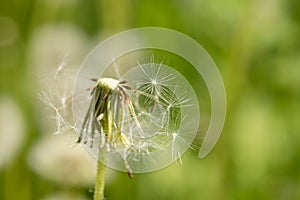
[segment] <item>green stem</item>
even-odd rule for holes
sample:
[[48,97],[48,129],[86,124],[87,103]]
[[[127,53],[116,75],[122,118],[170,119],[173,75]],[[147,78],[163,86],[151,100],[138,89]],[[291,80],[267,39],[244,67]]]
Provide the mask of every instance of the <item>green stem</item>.
[[[97,164],[97,172],[95,186],[94,200],[103,200],[104,198],[105,177],[106,171],[106,167],[105,163],[102,163],[101,160],[100,156],[106,158],[106,151],[100,151],[100,149],[99,148],[99,152]],[[111,123],[110,112],[110,103],[109,98],[105,100],[104,107],[105,109],[103,113],[105,117],[104,117],[103,121],[100,121],[101,124],[105,133],[108,137],[108,139],[111,135],[110,128]]]
[[105,181],[106,169],[106,165],[102,163],[102,162],[98,160],[97,163],[97,172],[95,186],[94,196],[94,200],[103,200],[104,198],[104,193]]
[[[102,115],[103,113],[104,118],[99,120],[99,122],[101,125],[103,129],[103,131],[106,137],[106,142],[110,142],[111,136],[112,138],[112,133],[113,115],[111,109],[111,94],[113,91],[117,86],[118,82],[117,80],[109,79],[100,79],[99,83],[102,95],[104,95],[99,97],[102,101],[102,106],[99,108],[103,108],[99,111]],[[107,154],[107,152],[105,148],[101,151],[99,147],[99,152],[97,164],[97,171],[95,187],[94,200],[103,200],[104,198],[105,176],[106,172],[106,168],[105,161]],[[96,105],[96,110],[98,110],[98,106],[100,106],[101,105]],[[101,160],[105,162],[103,164]],[[105,158],[104,160],[100,158]]]

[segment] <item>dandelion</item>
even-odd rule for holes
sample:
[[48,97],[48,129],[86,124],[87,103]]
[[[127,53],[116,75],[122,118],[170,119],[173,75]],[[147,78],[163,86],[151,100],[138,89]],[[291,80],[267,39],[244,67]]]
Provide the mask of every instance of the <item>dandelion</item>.
[[[176,71],[160,63],[142,64],[129,71],[119,80],[108,78],[91,79],[95,83],[87,90],[90,94],[89,105],[86,111],[85,117],[77,123],[80,129],[79,134],[78,143],[83,143],[90,152],[99,160],[98,165],[98,175],[95,190],[95,199],[103,199],[103,194],[105,165],[119,170],[126,171],[131,179],[133,172],[141,172],[152,171],[158,167],[162,167],[178,159],[189,146],[193,140],[198,123],[198,104],[192,89],[184,78]],[[196,123],[184,123],[188,120],[196,120]]]

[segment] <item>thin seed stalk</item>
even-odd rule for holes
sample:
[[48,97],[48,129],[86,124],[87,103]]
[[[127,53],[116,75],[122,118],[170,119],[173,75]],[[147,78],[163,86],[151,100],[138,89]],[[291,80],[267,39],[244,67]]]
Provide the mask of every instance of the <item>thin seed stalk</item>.
[[[99,156],[97,163],[97,172],[95,186],[94,200],[104,200],[105,176],[106,174],[106,164],[101,162],[101,158],[106,158],[106,150],[100,152],[100,148],[99,151],[99,153],[98,158]],[[105,109],[103,115],[104,113],[104,120],[101,120],[100,123],[101,123],[105,134],[107,139],[110,140],[111,136],[112,118],[112,114],[110,104],[111,104],[110,99],[111,98],[105,98]]]
[[98,160],[97,163],[97,172],[95,186],[94,196],[94,200],[104,200],[104,195],[105,181],[106,169],[106,165],[102,163],[102,162]]

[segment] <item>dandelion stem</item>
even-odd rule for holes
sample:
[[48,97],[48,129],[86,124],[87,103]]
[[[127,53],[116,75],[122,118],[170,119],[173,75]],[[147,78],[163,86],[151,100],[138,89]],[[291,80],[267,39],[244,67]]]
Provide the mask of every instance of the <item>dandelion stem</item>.
[[99,160],[97,162],[97,172],[95,186],[94,196],[94,200],[103,200],[104,198],[104,193],[105,181],[106,169],[106,165]]
[[[99,121],[104,131],[100,134],[105,134],[107,141],[109,141],[112,136],[112,132],[113,116],[111,109],[111,96],[110,96],[113,91],[117,86],[119,82],[117,80],[104,78],[99,80],[98,87],[100,88],[98,88],[102,93],[99,98],[97,94],[97,99],[101,99],[102,106],[98,109],[99,105],[96,104],[95,108],[97,111],[96,115],[102,114],[104,118],[99,120]],[[97,166],[97,171],[95,187],[94,200],[103,200],[104,198],[105,177],[106,171],[106,167],[105,162],[101,162],[102,158],[106,158],[107,154],[107,153],[104,147],[103,151],[99,151]]]

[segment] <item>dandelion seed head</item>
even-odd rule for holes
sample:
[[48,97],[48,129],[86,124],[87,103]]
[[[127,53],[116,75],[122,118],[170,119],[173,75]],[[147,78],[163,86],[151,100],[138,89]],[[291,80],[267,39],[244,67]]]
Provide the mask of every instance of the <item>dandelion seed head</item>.
[[[183,75],[174,69],[161,63],[152,63],[139,64],[123,74],[118,80],[106,77],[100,77],[97,81],[92,90],[85,94],[90,98],[79,94],[80,98],[76,98],[75,107],[77,102],[85,106],[82,110],[76,111],[75,120],[80,131],[80,140],[91,154],[95,158],[106,164],[110,167],[121,171],[138,172],[147,172],[159,169],[166,166],[171,163],[183,154],[190,145],[197,132],[199,117],[197,98],[188,82]],[[82,84],[77,82],[78,88],[82,88]],[[194,122],[190,124],[185,123],[186,120]],[[85,113],[84,117],[81,113]]]

